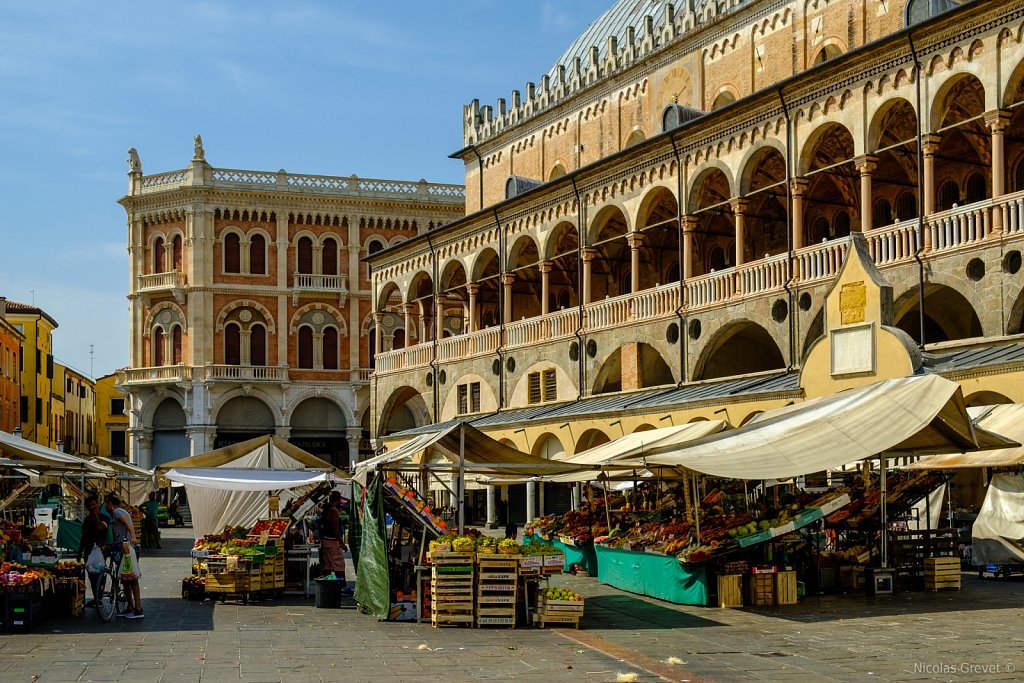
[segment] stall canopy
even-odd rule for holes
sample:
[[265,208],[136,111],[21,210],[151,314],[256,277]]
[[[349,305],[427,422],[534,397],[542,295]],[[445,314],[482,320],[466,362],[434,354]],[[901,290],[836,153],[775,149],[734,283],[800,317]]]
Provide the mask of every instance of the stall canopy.
[[110,468],[116,472],[116,478],[121,497],[127,500],[131,505],[138,506],[146,501],[150,492],[155,488],[155,472],[135,465],[104,457],[94,456],[89,458],[94,462]]
[[928,454],[1008,447],[1019,444],[1002,436],[974,426],[967,412],[960,386],[937,375],[925,375],[883,381],[768,412],[745,426],[679,445],[654,446],[644,458],[633,459],[640,465],[680,466],[714,476],[742,479],[779,479],[835,468],[879,454]]
[[[613,472],[638,471],[637,462],[629,461],[622,465],[623,460],[642,458],[654,448],[665,449],[721,432],[731,426],[724,420],[704,420],[698,422],[633,433],[586,450],[560,461],[564,465],[573,467],[576,471],[536,477],[544,481],[567,483],[617,478]],[[527,481],[525,477],[511,478],[487,478],[487,484],[511,484]],[[651,477],[651,473],[645,471],[642,476]]]
[[[954,469],[978,467],[1013,467],[1024,464],[1024,447],[1018,446],[995,450],[981,450],[977,452],[965,453],[956,452],[930,456],[905,466],[905,469]],[[968,412],[974,420],[977,427],[997,433],[1018,442],[1024,443],[1024,404],[1003,404],[1005,405],[985,406],[968,408]]]
[[93,475],[106,477],[114,475],[115,471],[109,467],[43,446],[0,430],[0,452],[12,462],[11,466],[22,467],[41,473],[83,473],[87,476]]
[[392,470],[435,470],[453,472],[461,467],[468,473],[492,475],[534,475],[572,470],[563,462],[549,460],[524,453],[497,441],[467,423],[457,422],[414,437],[393,450],[357,463],[354,479],[365,486],[369,473],[377,469]]
[[985,500],[972,528],[972,560],[975,565],[1006,564],[1019,565],[1024,563],[1024,478],[1015,474],[997,473],[991,478]]
[[291,499],[293,489],[329,479],[348,479],[347,475],[326,462],[276,436],[264,436],[198,455],[163,464],[157,470],[169,479],[185,484],[196,537],[218,532],[226,525],[250,525],[267,514],[267,491],[281,491],[281,505]]

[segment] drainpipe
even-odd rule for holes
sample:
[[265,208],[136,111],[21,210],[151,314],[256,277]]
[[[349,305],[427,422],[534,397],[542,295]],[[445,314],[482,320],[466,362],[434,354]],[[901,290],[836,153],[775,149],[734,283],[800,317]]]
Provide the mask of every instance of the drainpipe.
[[923,186],[923,145],[921,95],[921,82],[922,68],[916,52],[911,32],[907,31],[907,37],[914,65],[915,79],[915,89],[917,121],[917,204],[918,222],[916,240],[917,242],[914,257],[918,265],[919,331],[919,346],[923,349],[926,343],[925,330],[925,268],[921,256],[924,246]]
[[482,158],[475,145],[471,145],[467,148],[474,153],[478,161],[479,199],[479,209],[483,211],[484,205],[484,170]]
[[[433,353],[431,363],[433,406],[433,418],[436,424],[439,420],[439,375],[438,371],[439,363],[439,342],[437,333],[438,323],[434,319],[434,326]],[[438,274],[436,254],[429,232],[427,232],[426,237],[431,254],[434,298],[434,315],[438,314],[436,304],[438,293]]]
[[679,320],[680,348],[679,356],[680,366],[680,379],[676,386],[682,386],[687,380],[687,366],[686,361],[688,332],[686,328],[687,320],[682,311],[686,308],[685,293],[684,241],[685,237],[682,228],[682,205],[687,199],[684,194],[686,184],[684,176],[684,169],[674,135],[669,136],[677,163],[677,207],[676,214],[678,235],[677,248],[677,259],[679,267],[679,304],[674,312]]
[[786,182],[787,213],[787,275],[784,288],[787,293],[789,308],[788,324],[789,340],[789,365],[788,370],[792,370],[796,365],[796,344],[795,318],[797,310],[795,292],[792,287],[794,279],[793,255],[792,184],[792,124],[781,85],[777,89],[778,95],[786,123]]
[[578,208],[577,214],[578,228],[577,251],[578,266],[577,270],[578,304],[578,322],[575,334],[579,350],[577,363],[578,367],[578,390],[577,401],[582,400],[585,392],[585,356],[586,352],[585,345],[585,336],[583,330],[585,310],[583,300],[584,291],[583,278],[583,249],[586,233],[584,206],[577,186],[575,174],[571,178]]
[[498,411],[502,410],[505,405],[505,365],[503,356],[506,339],[506,331],[504,317],[504,279],[506,258],[505,253],[505,234],[496,207],[493,211],[499,237],[499,277],[497,287],[499,334],[499,344],[496,351],[499,365]]

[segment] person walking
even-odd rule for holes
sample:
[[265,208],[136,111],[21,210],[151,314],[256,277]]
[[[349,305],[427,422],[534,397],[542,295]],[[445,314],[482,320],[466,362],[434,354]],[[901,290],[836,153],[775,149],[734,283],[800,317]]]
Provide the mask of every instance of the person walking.
[[[105,506],[112,519],[112,542],[111,553],[118,567],[121,563],[124,556],[130,551],[131,547],[138,545],[131,516],[121,505],[121,500],[114,494],[108,494],[105,501]],[[126,579],[122,578],[121,581],[125,588],[126,595],[128,599],[128,609],[121,616],[132,619],[144,618],[141,600],[140,588],[138,579]]]
[[160,537],[158,517],[159,509],[159,503],[155,492],[151,492],[146,502],[142,505],[145,515],[143,526],[143,548],[160,548]]
[[[100,514],[100,505],[97,495],[91,494],[86,497],[85,503],[86,515],[82,524],[82,531],[78,556],[79,561],[85,562],[95,545],[102,549],[107,543],[108,524]],[[88,572],[93,598],[85,607],[93,607],[98,597],[97,593],[98,589],[99,575]]]
[[332,491],[321,517],[320,529],[321,539],[321,558],[323,569],[328,572],[333,572],[337,579],[345,581],[345,553],[348,549],[344,541],[339,510],[342,504],[342,494],[337,491]]

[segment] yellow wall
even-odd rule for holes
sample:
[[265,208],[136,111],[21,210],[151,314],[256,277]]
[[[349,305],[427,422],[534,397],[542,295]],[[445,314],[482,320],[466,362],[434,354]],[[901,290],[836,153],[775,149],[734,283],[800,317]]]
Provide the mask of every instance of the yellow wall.
[[[96,379],[95,388],[96,431],[98,455],[105,457],[113,457],[118,458],[130,455],[127,434],[129,419],[126,411],[122,413],[113,413],[111,403],[113,399],[121,399],[127,407],[127,397],[115,387],[116,375],[112,374]],[[123,454],[114,453],[112,449],[112,433],[125,433],[125,446]]]
[[48,375],[48,358],[52,368],[52,334],[57,324],[44,314],[35,312],[22,312],[8,308],[7,317],[8,321],[19,327],[25,338],[23,348],[23,368],[21,376],[21,394],[28,399],[28,419],[21,424],[22,438],[51,447],[55,446],[55,441],[50,438],[52,419],[52,394],[53,388],[52,375]]

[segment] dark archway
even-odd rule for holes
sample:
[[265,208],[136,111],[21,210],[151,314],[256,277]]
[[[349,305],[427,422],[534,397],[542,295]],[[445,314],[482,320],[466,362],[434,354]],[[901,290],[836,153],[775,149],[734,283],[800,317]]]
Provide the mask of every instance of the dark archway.
[[743,321],[730,324],[718,333],[704,350],[698,363],[695,378],[702,380],[741,375],[785,368],[785,361],[782,353],[775,341],[765,329],[753,322]]

